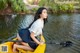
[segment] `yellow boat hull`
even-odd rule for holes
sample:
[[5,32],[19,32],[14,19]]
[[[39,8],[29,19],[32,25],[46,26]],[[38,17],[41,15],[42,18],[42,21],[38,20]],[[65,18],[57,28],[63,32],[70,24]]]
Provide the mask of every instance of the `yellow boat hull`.
[[[12,47],[14,43],[15,42],[6,42],[2,44],[0,44],[0,53],[13,53],[12,49],[14,49]],[[17,53],[45,53],[46,44],[42,44],[44,45],[39,45],[35,50],[34,52],[28,51],[26,51],[22,49],[18,48],[19,52]],[[45,41],[44,37],[42,35],[41,38]]]

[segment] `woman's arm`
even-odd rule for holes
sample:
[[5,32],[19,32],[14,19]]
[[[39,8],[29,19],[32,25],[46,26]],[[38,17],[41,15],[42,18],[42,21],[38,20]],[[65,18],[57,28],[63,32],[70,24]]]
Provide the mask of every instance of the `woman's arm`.
[[34,33],[35,32],[31,32],[31,34],[30,35],[33,40],[38,44],[40,44],[40,42],[35,38]]

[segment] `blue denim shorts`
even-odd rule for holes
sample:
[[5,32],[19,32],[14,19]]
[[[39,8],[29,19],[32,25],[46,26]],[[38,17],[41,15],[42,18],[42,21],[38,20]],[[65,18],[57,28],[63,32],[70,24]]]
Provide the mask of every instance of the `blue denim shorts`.
[[36,49],[36,47],[39,45],[37,44],[31,39],[29,30],[27,29],[20,29],[18,33],[19,33],[19,35],[23,42],[24,42],[28,43],[31,48]]

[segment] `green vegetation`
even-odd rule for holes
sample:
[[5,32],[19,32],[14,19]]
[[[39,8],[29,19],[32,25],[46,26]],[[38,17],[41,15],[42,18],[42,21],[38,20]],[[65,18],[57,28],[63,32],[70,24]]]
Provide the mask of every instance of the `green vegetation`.
[[5,8],[9,7],[13,10],[11,11],[18,12],[26,12],[27,10],[27,9],[25,5],[22,0],[0,0],[0,10],[4,10]]
[[6,8],[7,6],[7,0],[0,0],[0,10],[2,10]]
[[22,0],[10,0],[12,9],[17,12],[25,12],[27,9],[25,5]]
[[[34,12],[39,8],[34,8],[31,10],[27,10],[27,8],[25,4],[24,5],[23,0],[0,0],[0,10],[3,10],[7,8],[7,7],[12,8],[10,9],[14,12],[22,13],[23,12],[27,13],[25,12],[30,13],[31,11]],[[43,6],[48,7],[51,11],[51,12],[55,13],[62,12],[73,12],[75,10],[74,6],[75,5],[71,3],[67,4],[58,4],[53,1],[55,0],[42,0],[39,2],[39,6]],[[80,4],[76,4],[79,5],[80,8]],[[77,1],[79,0],[75,0]],[[63,0],[61,0],[61,1],[62,1]],[[80,0],[79,1],[80,3]]]
[[64,12],[73,12],[74,10],[74,4],[69,4],[71,3],[67,4],[58,4],[56,3],[52,0],[47,0],[43,1],[43,0],[40,2],[40,6],[44,6],[44,5],[49,7],[51,10],[51,12],[55,13]]

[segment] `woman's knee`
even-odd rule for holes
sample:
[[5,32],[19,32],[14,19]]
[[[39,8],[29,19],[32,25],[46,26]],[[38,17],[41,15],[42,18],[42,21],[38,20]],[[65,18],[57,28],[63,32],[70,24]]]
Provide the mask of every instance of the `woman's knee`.
[[15,44],[14,43],[13,48],[16,48],[18,46]]
[[17,39],[22,41],[22,40],[18,33],[17,34]]
[[28,43],[22,42],[21,41],[22,45],[29,46]]

